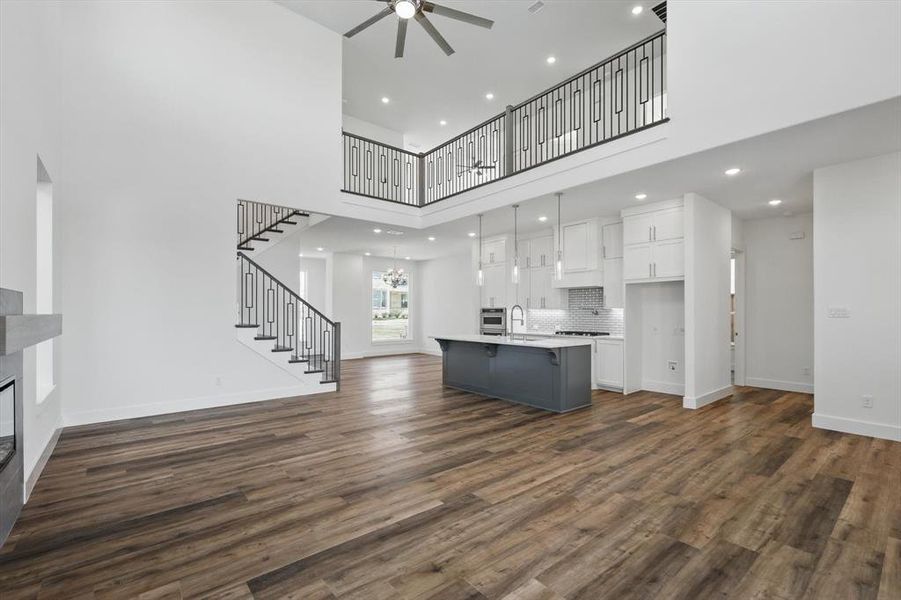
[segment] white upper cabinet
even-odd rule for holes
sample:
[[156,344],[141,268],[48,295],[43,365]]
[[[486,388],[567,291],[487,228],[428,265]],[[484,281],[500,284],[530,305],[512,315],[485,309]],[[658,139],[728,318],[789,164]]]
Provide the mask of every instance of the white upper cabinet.
[[484,281],[481,289],[482,307],[489,307],[493,308],[506,306],[506,294],[507,270],[502,262],[501,264],[487,265],[483,266],[483,275]]
[[607,259],[623,258],[623,222],[618,222],[605,225],[602,228],[602,258]]
[[496,264],[505,262],[505,254],[506,240],[502,238],[483,242],[482,247],[482,261],[484,265]]
[[624,245],[630,245],[653,241],[652,235],[654,219],[653,213],[644,213],[625,217],[623,218],[623,241]]
[[655,278],[673,278],[684,277],[684,240],[679,239],[656,243],[653,248],[653,272]]
[[563,306],[562,296],[560,290],[554,288],[552,284],[553,276],[553,268],[544,268],[531,271],[530,292],[528,303],[528,308],[539,309],[557,309]]
[[623,258],[610,258],[604,260],[603,278],[604,282],[603,288],[604,308],[624,308]]
[[652,226],[653,241],[660,241],[676,239],[682,239],[684,236],[684,222],[683,209],[680,207],[653,212],[654,220]]
[[530,239],[529,248],[529,267],[534,268],[553,267],[554,261],[553,236],[549,235]]
[[624,241],[623,264],[623,279],[627,281],[664,279],[676,279],[684,277],[684,214],[681,202],[672,201],[623,211],[623,237]]
[[[553,280],[553,286],[560,288],[603,286],[603,265],[601,257],[601,228],[598,219],[588,219],[564,224],[560,227],[563,258],[563,277],[562,281]],[[550,265],[554,265],[555,258],[552,257]],[[558,241],[555,233],[554,245]]]
[[598,268],[598,254],[599,246],[597,221],[594,219],[566,224],[561,227],[564,273],[587,271]]

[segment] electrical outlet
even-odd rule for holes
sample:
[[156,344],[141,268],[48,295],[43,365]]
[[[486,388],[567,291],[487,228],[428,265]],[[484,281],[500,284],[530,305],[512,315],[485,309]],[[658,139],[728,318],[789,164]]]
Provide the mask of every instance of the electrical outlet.
[[215,384],[217,387],[221,387],[222,385],[222,378],[221,376],[217,376],[215,379]]
[[808,367],[804,367],[801,369],[802,375],[809,376],[811,372],[810,368]]
[[864,408],[873,408],[874,399],[872,395],[863,395],[862,398],[862,404]]
[[677,361],[668,361],[668,367],[670,371],[674,371],[674,373],[677,369],[677,365],[678,365]]

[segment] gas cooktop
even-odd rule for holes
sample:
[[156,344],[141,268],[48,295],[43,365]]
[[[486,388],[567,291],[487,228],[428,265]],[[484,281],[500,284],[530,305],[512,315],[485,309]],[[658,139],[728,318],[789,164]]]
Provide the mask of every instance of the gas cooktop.
[[608,336],[611,334],[608,332],[584,331],[556,331],[555,334],[557,335],[574,336],[584,336],[588,337],[603,336]]

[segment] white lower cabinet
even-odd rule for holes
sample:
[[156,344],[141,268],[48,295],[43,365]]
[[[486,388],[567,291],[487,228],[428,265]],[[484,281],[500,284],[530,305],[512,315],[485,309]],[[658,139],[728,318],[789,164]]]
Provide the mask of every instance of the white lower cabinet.
[[619,390],[623,389],[624,377],[624,360],[623,341],[619,339],[594,339],[594,382],[596,387],[610,388]]

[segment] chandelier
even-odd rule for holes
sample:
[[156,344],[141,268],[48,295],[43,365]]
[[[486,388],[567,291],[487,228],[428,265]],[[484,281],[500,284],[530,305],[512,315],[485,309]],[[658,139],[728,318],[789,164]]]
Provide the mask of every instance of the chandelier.
[[407,274],[406,274],[403,269],[397,269],[397,260],[396,245],[394,248],[394,267],[382,274],[382,281],[387,285],[395,289],[401,286],[406,286],[408,282]]

